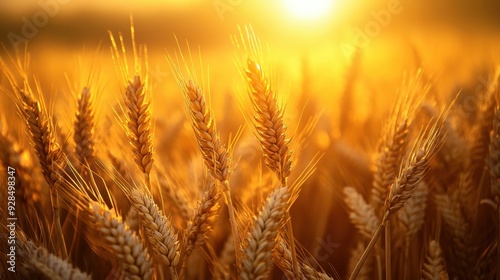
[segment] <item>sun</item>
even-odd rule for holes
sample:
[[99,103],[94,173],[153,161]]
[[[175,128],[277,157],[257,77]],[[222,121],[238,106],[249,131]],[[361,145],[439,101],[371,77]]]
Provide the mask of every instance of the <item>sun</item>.
[[290,13],[299,18],[304,19],[314,19],[319,18],[323,16],[328,12],[329,12],[332,6],[332,0],[283,0],[284,5],[288,9]]

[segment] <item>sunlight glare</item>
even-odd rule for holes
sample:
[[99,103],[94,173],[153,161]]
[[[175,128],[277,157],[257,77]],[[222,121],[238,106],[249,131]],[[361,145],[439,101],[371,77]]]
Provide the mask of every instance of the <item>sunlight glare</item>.
[[291,14],[299,18],[304,19],[315,19],[324,16],[330,9],[332,5],[333,0],[283,0],[285,6]]

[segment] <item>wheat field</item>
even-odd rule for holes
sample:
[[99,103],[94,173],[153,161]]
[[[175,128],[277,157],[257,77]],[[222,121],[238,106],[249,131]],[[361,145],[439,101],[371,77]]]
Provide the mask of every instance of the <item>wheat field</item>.
[[[240,76],[234,90],[223,96],[214,91],[227,78],[212,74],[201,50],[176,38],[176,47],[165,49],[159,61],[150,57],[147,46],[137,39],[133,24],[130,32],[110,33],[89,62],[79,58],[77,69],[47,83],[47,75],[32,69],[30,46],[0,56],[0,159],[1,279],[500,279],[500,71],[493,66],[486,69],[487,85],[475,91],[462,90],[442,92],[439,79],[428,72],[420,61],[409,67],[393,90],[391,102],[361,102],[355,93],[364,57],[362,48],[351,53],[334,110],[325,110],[310,89],[314,77],[306,66],[301,69],[302,90],[292,97],[286,85],[280,84],[267,47],[250,25],[243,26],[231,38],[236,64],[223,66]],[[150,65],[153,60],[168,69],[169,89],[156,87],[157,78]],[[52,87],[64,88],[68,94],[62,97],[54,95]],[[104,57],[112,62],[104,66],[97,61]],[[474,103],[473,109],[464,110],[466,102]]]

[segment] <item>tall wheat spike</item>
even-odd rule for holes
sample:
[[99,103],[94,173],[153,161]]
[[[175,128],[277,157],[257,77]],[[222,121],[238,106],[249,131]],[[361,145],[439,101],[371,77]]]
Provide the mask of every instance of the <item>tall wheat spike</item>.
[[[419,136],[413,147],[411,152],[405,162],[403,162],[398,176],[392,185],[385,201],[385,212],[382,220],[374,235],[352,274],[349,279],[356,279],[357,276],[370,252],[378,239],[382,230],[389,221],[392,215],[398,212],[405,204],[411,196],[415,188],[423,179],[429,167],[431,161],[441,146],[443,141],[442,129],[443,119],[439,119],[433,122],[435,123],[424,130],[420,132]],[[386,266],[388,260],[386,260]]]
[[[87,86],[82,91],[77,103],[78,107],[74,124],[74,131],[75,153],[80,164],[82,165],[91,164],[94,159],[94,149],[95,145],[94,132],[94,116],[93,107],[90,90]],[[80,172],[87,170],[83,167]]]
[[[212,117],[210,110],[206,104],[204,95],[200,87],[192,80],[183,80],[182,76],[178,70],[180,87],[185,97],[186,103],[190,111],[192,121],[192,125],[197,141],[199,150],[201,151],[205,164],[212,177],[218,181],[222,185],[225,198],[227,202],[229,215],[235,248],[239,248],[239,236],[234,206],[232,201],[229,182],[230,170],[230,158],[227,149],[221,144],[218,133],[215,127],[215,123]],[[239,254],[239,250],[235,250],[237,264],[242,259]]]
[[35,100],[29,88],[25,90],[21,89],[18,90],[18,108],[26,123],[31,139],[32,144],[38,157],[45,180],[50,185],[51,201],[53,212],[53,221],[52,225],[57,235],[56,242],[62,258],[66,258],[67,254],[63,231],[61,225],[59,210],[59,201],[57,188],[61,183],[61,172],[64,168],[65,164],[61,150],[55,139],[53,132],[46,115],[41,106],[40,102]]
[[[259,63],[248,56],[245,70],[245,74],[249,90],[248,90],[254,111],[254,115],[253,124],[255,128],[257,137],[261,145],[266,166],[275,173],[283,186],[288,186],[288,178],[292,169],[292,152],[289,147],[290,139],[287,139],[286,132],[286,127],[283,121],[283,112],[277,101],[275,93],[272,89],[269,81]],[[295,242],[290,214],[285,212],[287,220],[287,236],[290,241],[295,278],[300,274],[295,247]],[[257,44],[257,39],[248,33],[250,44]],[[254,45],[254,49],[259,47]]]
[[127,110],[127,135],[132,146],[135,161],[140,169],[145,175],[149,186],[150,182],[149,176],[154,163],[153,150],[153,140],[151,124],[151,114],[150,103],[145,100],[146,96],[144,90],[144,86],[139,75],[135,75],[127,84],[125,92],[125,103]]

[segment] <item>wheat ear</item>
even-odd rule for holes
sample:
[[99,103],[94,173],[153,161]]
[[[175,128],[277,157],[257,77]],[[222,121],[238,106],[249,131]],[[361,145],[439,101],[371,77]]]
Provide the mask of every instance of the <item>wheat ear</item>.
[[378,157],[375,174],[374,175],[373,187],[371,190],[371,196],[369,202],[379,214],[388,192],[390,186],[398,175],[399,167],[402,157],[403,157],[409,131],[408,121],[404,121],[399,124],[395,124],[395,127],[392,131],[388,132],[390,136],[384,142],[382,150]]
[[133,79],[127,82],[125,93],[125,104],[127,111],[127,117],[126,121],[127,125],[127,135],[131,145],[134,156],[134,159],[137,165],[144,174],[148,188],[151,188],[150,183],[150,173],[154,163],[153,150],[153,140],[151,124],[151,112],[150,103],[146,101],[145,86],[142,82],[139,75],[135,75]]
[[60,222],[59,203],[57,188],[61,183],[61,170],[64,169],[65,163],[62,152],[57,143],[46,115],[42,109],[40,102],[36,101],[29,91],[19,90],[19,103],[18,107],[21,114],[24,118],[28,128],[32,143],[40,163],[45,180],[50,185],[51,202],[53,209],[53,226],[55,229],[57,237],[56,242],[63,258],[67,258],[66,245],[65,247],[64,237]]
[[74,131],[75,153],[81,167],[81,173],[87,170],[84,166],[93,162],[94,158],[94,148],[95,144],[94,139],[94,117],[93,106],[91,98],[91,94],[89,88],[85,87],[79,97],[77,103],[78,107],[74,124]]
[[[206,237],[218,215],[220,207],[218,203],[222,191],[214,183],[209,183],[208,189],[204,192],[201,200],[193,218],[190,222],[185,232],[185,244],[182,269],[184,270],[187,263],[187,259],[191,254],[193,250],[203,245],[205,242]],[[183,275],[182,271],[180,275]]]
[[[402,167],[397,178],[391,186],[387,197],[385,201],[385,212],[382,221],[377,229],[350,277],[351,280],[355,279],[380,235],[385,226],[392,216],[402,208],[411,196],[415,188],[423,179],[429,167],[430,162],[441,146],[443,141],[442,134],[442,119],[438,119],[431,127],[423,130],[420,134],[408,158]],[[390,270],[386,275],[390,275]]]
[[[205,164],[213,178],[217,180],[223,187],[224,195],[227,202],[231,226],[235,248],[239,248],[239,235],[236,220],[235,212],[231,196],[230,188],[228,179],[230,174],[230,158],[227,149],[221,143],[210,110],[206,104],[204,95],[201,89],[192,79],[188,81],[181,81],[181,88],[184,94],[190,113],[192,121],[192,126],[195,134],[199,149],[201,151]],[[236,261],[238,265],[241,259],[239,250],[235,250],[236,256]]]
[[[487,94],[483,98],[483,102],[479,106],[479,115],[473,133],[473,141],[471,142],[470,155],[473,167],[479,172],[483,172],[484,161],[488,152],[488,147],[490,140],[490,132],[492,128],[492,122],[495,115],[496,101],[496,93],[498,90],[498,83],[500,80],[500,70],[495,73],[494,79],[490,83],[487,90],[484,94]],[[478,171],[476,166],[477,166],[482,167]]]
[[470,270],[474,267],[473,251],[470,245],[469,232],[470,234],[470,227],[465,220],[459,205],[453,202],[448,194],[434,194],[434,200],[442,217],[447,230],[450,233],[452,242],[455,248],[453,251],[456,262],[452,263],[456,266],[454,268],[464,277],[470,274]]
[[[91,280],[91,276],[81,271],[66,260],[48,252],[48,250],[42,245],[37,244],[32,240],[28,238],[26,234],[22,229],[18,228],[16,231],[16,237],[15,244],[17,249],[16,253],[19,267],[15,269],[18,277],[14,277],[17,275],[12,275],[12,279],[18,279],[19,275],[24,276],[22,279],[51,279],[62,280],[66,279],[73,280]],[[7,243],[7,235],[0,235],[0,241]],[[5,232],[8,228],[2,228]]]
[[[272,91],[269,81],[265,75],[260,65],[249,57],[247,60],[247,66],[245,72],[249,86],[249,93],[255,113],[254,120],[254,125],[264,156],[266,166],[274,172],[283,186],[287,187],[287,180],[291,172],[292,166],[292,153],[289,148],[289,139],[286,138],[286,127],[283,121],[283,113],[278,104],[274,91]],[[296,278],[300,274],[298,262],[296,254],[292,224],[289,212],[286,212],[287,227],[286,229],[291,248],[294,271]]]
[[262,209],[256,218],[253,226],[251,227],[246,240],[247,244],[244,250],[244,256],[242,262],[240,274],[240,278],[245,280],[250,279],[267,279],[272,263],[272,252],[276,244],[276,240],[280,230],[285,225],[285,214],[290,204],[291,196],[288,188],[284,187],[278,187],[270,193]]
[[[79,212],[78,216],[87,226],[87,240],[96,253],[101,254],[110,260],[122,270],[125,279],[152,279],[154,268],[147,250],[143,245],[140,238],[127,225],[116,211],[116,205],[112,199],[113,210],[109,209],[95,184],[95,178],[91,177],[90,184],[81,180],[81,176],[65,182],[64,186],[58,189],[62,197],[65,208],[75,215]],[[77,174],[75,170],[72,170],[73,174]]]
[[421,280],[447,280],[448,276],[444,266],[444,261],[441,248],[437,240],[431,240],[428,247],[427,254],[424,261],[422,268],[422,273]]
[[177,280],[177,274],[176,267],[179,262],[180,255],[179,248],[179,242],[174,229],[167,217],[164,216],[161,212],[151,196],[136,189],[132,189],[129,195],[129,198],[139,217],[143,228],[153,251],[155,260],[169,268],[172,276]]
[[[275,264],[279,267],[288,279],[296,279],[294,272],[292,255],[290,250],[289,245],[284,238],[278,237],[278,240],[274,250],[273,251],[273,260]],[[312,280],[317,279],[322,279],[329,280],[333,279],[326,274],[318,271],[303,262],[299,262],[300,270],[299,279],[308,279]]]
[[349,217],[351,221],[364,238],[368,239],[368,240],[372,237],[381,221],[376,217],[375,212],[372,206],[368,204],[360,194],[352,187],[346,187],[343,192],[345,201],[349,209]]
[[30,241],[27,241],[27,245],[21,247],[30,248],[28,254],[26,263],[24,264],[27,275],[26,276],[31,278],[35,275],[41,276],[47,279],[60,280],[88,280],[92,279],[91,276],[79,270],[67,261],[48,252],[45,248],[37,246]]
[[99,233],[101,239],[105,241],[104,245],[104,249],[108,251],[112,254],[114,260],[119,263],[125,274],[132,279],[152,279],[153,269],[152,263],[146,250],[143,246],[140,240],[126,225],[121,218],[108,209],[105,205],[95,202],[91,202],[86,210],[89,215],[89,220],[93,229]]

